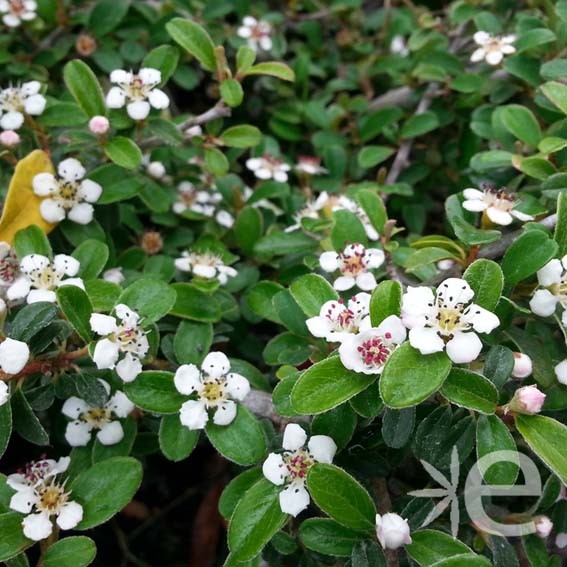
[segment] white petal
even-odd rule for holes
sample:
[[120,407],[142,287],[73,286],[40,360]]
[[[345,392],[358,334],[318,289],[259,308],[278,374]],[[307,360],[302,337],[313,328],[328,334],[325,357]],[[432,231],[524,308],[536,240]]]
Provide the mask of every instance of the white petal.
[[61,281],[57,284],[57,287],[69,286],[73,286],[81,288],[83,290],[85,290],[84,281],[80,278],[68,278]]
[[148,94],[148,99],[151,106],[156,109],[164,109],[168,107],[170,102],[168,96],[162,90],[158,89],[154,89]]
[[72,396],[65,401],[63,405],[61,410],[64,415],[74,420],[78,419],[80,415],[89,410],[90,406],[83,400],[75,396]]
[[426,286],[414,287],[409,286],[402,298],[402,320],[405,326],[409,328],[416,326],[423,326],[426,322],[426,316],[430,317],[434,315],[436,311],[435,306],[435,297],[432,290]]
[[334,289],[338,291],[345,291],[355,286],[357,282],[352,276],[341,276],[336,278],[333,284]]
[[310,318],[306,320],[306,324],[311,334],[316,337],[321,338],[327,338],[331,330],[331,322],[327,318],[320,316],[316,316]]
[[162,76],[160,71],[154,68],[140,68],[138,75],[144,85],[153,85],[157,84],[161,82]]
[[118,329],[115,318],[111,316],[97,313],[92,313],[89,321],[91,330],[99,335],[104,336],[114,333]]
[[463,190],[463,195],[466,200],[483,200],[484,198],[484,193],[481,191],[477,189],[473,188],[467,188]]
[[73,206],[69,211],[67,216],[69,220],[78,224],[82,225],[86,225],[90,223],[93,219],[94,214],[94,210],[93,206],[89,203],[80,203]]
[[53,265],[56,270],[63,273],[68,276],[76,276],[80,268],[80,262],[74,258],[74,257],[62,254],[59,254],[54,257],[53,261]]
[[29,81],[23,83],[20,88],[20,90],[24,95],[30,96],[39,93],[42,84],[38,81]]
[[242,401],[246,397],[250,391],[250,384],[248,380],[243,376],[239,374],[235,373],[228,373],[226,380],[226,387],[227,391],[231,398],[238,401]]
[[280,507],[282,511],[295,517],[300,513],[307,508],[310,502],[310,496],[303,484],[293,483],[285,488],[280,494],[279,497]]
[[374,275],[371,273],[368,272],[359,274],[356,278],[356,283],[359,288],[366,291],[372,291],[377,286],[377,282]]
[[114,310],[118,318],[125,324],[132,327],[137,325],[139,319],[139,315],[131,309],[125,304],[117,304]]
[[489,207],[485,210],[488,217],[493,223],[498,225],[505,226],[510,225],[513,221],[513,217],[509,212],[501,210],[496,207]]
[[118,418],[125,418],[134,410],[135,406],[126,395],[121,391],[116,391],[111,398],[107,401],[106,407],[112,411]]
[[226,375],[230,369],[230,362],[224,353],[220,352],[210,352],[205,358],[201,366],[202,371],[206,372],[210,377],[217,378]]
[[85,422],[76,420],[68,423],[65,433],[65,437],[68,443],[74,447],[85,446],[91,441],[91,436],[92,426]]
[[474,296],[474,292],[470,286],[465,280],[458,278],[448,278],[439,285],[437,289],[437,294],[449,308],[453,308],[458,305],[462,304],[466,304],[471,301]]
[[119,344],[106,338],[97,342],[92,357],[98,369],[110,369],[114,368],[119,356]]
[[473,362],[478,357],[482,349],[482,343],[476,333],[472,332],[456,333],[454,338],[449,341],[446,346],[446,351],[450,359],[457,364]]
[[371,248],[366,250],[363,257],[366,264],[367,268],[371,269],[375,269],[380,267],[384,263],[385,259],[385,255],[383,251],[379,249]]
[[123,90],[119,87],[112,87],[107,94],[106,99],[106,105],[108,108],[115,109],[121,108],[124,106],[126,98]]
[[255,171],[264,165],[264,160],[261,158],[251,158],[246,161],[246,167],[252,171]]
[[46,538],[51,534],[53,527],[48,515],[44,513],[37,513],[26,516],[22,522],[23,530],[24,535],[29,539],[36,541],[42,540]]
[[174,263],[176,268],[181,271],[190,272],[192,267],[190,258],[184,257],[183,258],[179,258],[175,259]]
[[181,394],[188,395],[192,394],[194,392],[200,391],[202,385],[201,382],[199,369],[193,364],[185,364],[178,368],[174,376],[174,384],[176,388]]
[[96,436],[99,442],[104,445],[114,445],[120,442],[124,437],[124,431],[122,425],[119,421],[112,421],[107,423],[98,431]]
[[24,486],[13,495],[12,494],[9,505],[10,509],[25,514],[29,514],[31,511],[38,498],[31,486]]
[[72,529],[77,526],[83,517],[83,509],[81,505],[72,501],[66,503],[62,508],[58,516],[56,521],[60,528],[64,530]]
[[287,172],[279,170],[276,170],[273,174],[273,179],[278,182],[283,183],[287,182],[288,178]]
[[485,57],[486,55],[486,51],[484,48],[480,47],[473,52],[470,58],[470,61],[474,63],[482,61]]
[[188,400],[181,406],[180,413],[180,422],[186,427],[193,430],[203,429],[208,421],[208,415],[204,402],[193,400]]
[[304,430],[300,425],[296,424],[289,424],[285,427],[283,438],[282,445],[284,449],[290,451],[294,451],[302,447],[305,443],[307,439],[307,435]]
[[567,360],[563,360],[563,361],[556,365],[554,369],[558,382],[564,385],[567,385]]
[[414,327],[409,332],[409,341],[411,346],[419,350],[421,354],[425,355],[443,351],[445,347],[444,341],[439,337],[434,329],[423,327]]
[[339,355],[341,362],[347,369],[362,373],[371,374],[375,373],[373,368],[370,368],[365,365],[358,351],[358,347],[360,346],[360,336],[349,334],[344,337],[339,348]]
[[86,171],[81,162],[74,158],[68,158],[61,162],[58,166],[58,172],[59,176],[63,178],[67,181],[77,181],[83,178],[86,172]]
[[214,266],[210,266],[198,264],[195,264],[192,269],[193,274],[200,277],[207,279],[211,279],[215,277],[217,271]]
[[12,14],[7,14],[3,16],[3,23],[8,27],[18,27],[21,23],[21,19],[16,16]]
[[492,36],[487,32],[483,31],[478,31],[473,35],[473,39],[477,45],[484,45],[490,41]]
[[100,197],[102,193],[102,187],[97,183],[88,179],[82,181],[78,191],[78,196],[88,202],[93,203],[97,201]]
[[30,273],[35,271],[39,272],[43,271],[46,267],[50,265],[50,260],[45,256],[38,254],[30,254],[25,256],[22,260],[20,265],[20,269],[25,273]]
[[33,116],[37,116],[43,113],[46,105],[46,100],[44,96],[40,94],[36,94],[29,97],[25,100],[24,107],[26,113]]
[[121,69],[116,69],[111,72],[110,77],[110,82],[115,83],[119,83],[126,84],[132,82],[132,75],[133,74]]
[[534,216],[526,214],[516,210],[512,210],[511,213],[512,216],[523,222],[526,222],[534,220]]
[[331,437],[324,435],[314,435],[309,439],[308,446],[309,451],[317,462],[330,464],[332,462],[337,450],[337,445]]
[[474,212],[481,212],[487,209],[488,205],[484,202],[479,200],[467,200],[462,203],[463,208],[469,211]]
[[57,190],[59,185],[55,178],[51,173],[44,172],[38,174],[34,176],[32,184],[33,188],[35,194],[42,197],[47,196]]
[[400,318],[395,315],[390,315],[380,323],[377,329],[377,334],[385,338],[392,343],[399,344],[403,343],[407,337],[407,332]]
[[548,290],[546,288],[541,290],[537,290],[529,303],[530,309],[537,315],[544,317],[551,316],[555,311],[558,301],[557,297]]
[[234,218],[231,214],[226,211],[218,211],[215,216],[215,218],[218,224],[226,228],[231,228],[234,224]]
[[330,252],[325,252],[320,255],[319,260],[320,265],[323,270],[327,272],[333,272],[337,270],[339,266],[339,256],[336,252],[328,251]]
[[465,311],[463,315],[463,320],[471,324],[476,332],[489,333],[497,327],[500,323],[499,318],[493,313],[475,304],[471,304]]
[[23,125],[24,121],[24,117],[22,113],[15,111],[11,111],[4,114],[0,117],[0,127],[5,130],[17,130]]
[[149,102],[142,100],[138,100],[133,102],[132,102],[127,105],[127,112],[130,117],[135,120],[144,120],[149,114],[151,108]]
[[35,290],[31,290],[27,296],[27,303],[31,304],[39,302],[45,302],[56,303],[56,295],[54,291],[33,289]]
[[49,223],[58,223],[65,219],[66,213],[64,208],[59,201],[52,199],[46,199],[41,202],[40,207],[40,212],[43,219]]
[[228,425],[235,419],[237,411],[237,404],[230,400],[228,400],[221,403],[217,408],[214,414],[213,418],[213,422],[217,425],[224,426]]
[[0,383],[0,406],[1,406],[8,402],[9,398],[9,387],[7,383],[3,381],[1,382]]
[[125,382],[130,382],[134,380],[142,370],[142,364],[139,359],[128,352],[123,359],[118,362],[115,369],[119,377]]
[[491,51],[486,54],[486,55],[485,59],[488,64],[493,65],[497,65],[502,61],[503,57],[503,53],[500,51]]
[[540,285],[544,287],[548,287],[554,284],[560,283],[563,272],[564,271],[562,263],[559,259],[551,259],[544,267],[537,271],[537,278]]
[[284,484],[287,473],[287,468],[281,455],[274,453],[270,453],[262,466],[262,470],[264,477],[274,484],[279,486]]
[[0,366],[5,373],[13,375],[21,372],[29,360],[30,352],[28,345],[24,342],[16,340],[7,337],[0,345]]

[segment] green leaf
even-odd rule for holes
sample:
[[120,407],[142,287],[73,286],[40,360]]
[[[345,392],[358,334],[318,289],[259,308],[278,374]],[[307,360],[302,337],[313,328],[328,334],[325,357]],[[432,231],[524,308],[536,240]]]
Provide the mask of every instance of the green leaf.
[[537,156],[526,157],[514,156],[512,162],[514,167],[529,176],[539,180],[545,180],[558,171],[551,161]]
[[43,567],[86,567],[94,560],[96,553],[96,546],[93,540],[85,536],[75,536],[62,539],[56,542],[48,548],[43,558]]
[[255,146],[261,142],[262,134],[258,128],[250,125],[238,125],[227,129],[218,137],[226,146],[240,148],[247,148]]
[[555,137],[546,137],[540,141],[538,145],[538,149],[541,153],[546,154],[550,154],[558,152],[567,147],[567,140],[563,138]]
[[89,117],[97,115],[106,115],[106,107],[102,90],[100,85],[95,75],[92,71],[84,62],[79,59],[73,59],[64,66],[63,73],[64,81],[68,89],[78,104]]
[[216,70],[215,46],[207,31],[202,27],[190,19],[175,18],[166,23],[166,30],[176,43],[197,59],[205,70],[212,71]]
[[405,549],[412,559],[413,559],[423,567],[428,567],[439,564],[438,562],[449,558],[466,554],[473,554],[472,550],[462,542],[442,532],[434,530],[420,530],[412,533],[412,543],[406,546]]
[[108,34],[117,27],[127,14],[130,4],[130,0],[99,0],[94,6],[89,16],[89,20],[87,29],[100,38]]
[[223,491],[219,501],[219,511],[225,519],[230,519],[236,506],[247,490],[253,486],[257,481],[264,477],[260,468],[256,467],[247,470],[241,473],[230,481]]
[[402,288],[401,284],[395,281],[387,280],[379,283],[372,293],[370,304],[370,315],[372,326],[376,327],[385,319],[391,315],[400,315],[401,308]]
[[485,557],[470,553],[468,554],[456,555],[456,556],[445,559],[438,562],[434,563],[435,567],[493,567],[492,563]]
[[239,47],[236,56],[236,62],[237,72],[240,74],[244,74],[253,64],[256,59],[256,54],[255,50],[245,45]]
[[17,555],[35,543],[34,541],[27,539],[23,534],[22,525],[23,515],[15,512],[0,513],[0,533],[3,535],[0,539],[0,561],[5,561]]
[[5,403],[0,406],[0,458],[2,457],[8,445],[11,436],[12,430],[12,412],[10,403]]
[[[500,418],[491,414],[490,416],[479,416],[476,431],[477,460],[495,451],[517,451],[516,444],[513,437],[508,428]],[[513,485],[516,481],[519,470],[518,464],[509,459],[506,461],[501,461],[494,464],[488,468],[482,471],[485,483],[492,485]]]
[[86,280],[93,279],[97,277],[103,269],[107,262],[109,257],[109,249],[107,245],[97,240],[91,239],[86,239],[73,251],[72,256],[80,262],[80,267],[78,276]]
[[87,294],[89,297],[95,311],[111,311],[115,304],[116,304],[123,289],[119,285],[103,280],[90,280],[84,282]]
[[242,251],[249,255],[253,255],[255,244],[262,235],[263,231],[263,217],[257,207],[246,206],[239,213],[234,226],[234,232],[237,245]]
[[542,135],[538,121],[532,111],[521,105],[512,104],[502,107],[500,116],[505,128],[517,138],[523,142],[536,148],[541,139]]
[[392,147],[373,145],[371,146],[367,146],[361,149],[357,156],[358,165],[362,168],[371,168],[388,159],[395,151]]
[[485,414],[491,414],[495,411],[498,400],[498,392],[493,383],[481,375],[471,371],[459,368],[453,368],[446,379],[441,388],[440,393],[451,402],[455,405],[476,411]]
[[474,292],[474,303],[490,311],[494,310],[500,299],[504,283],[504,277],[500,267],[495,261],[484,259],[479,259],[470,264],[463,275],[463,279],[468,282]]
[[184,460],[191,454],[195,447],[199,438],[199,430],[191,430],[184,426],[181,422],[178,414],[170,414],[162,417],[159,430],[159,442],[160,448],[165,457],[170,460],[176,462]]
[[143,324],[147,325],[160,319],[172,309],[176,303],[176,290],[163,281],[151,278],[140,278],[131,284],[123,291],[118,300],[119,304],[125,304],[138,313],[143,319]]
[[325,555],[329,555],[339,557],[349,557],[355,545],[363,539],[364,535],[359,531],[348,528],[341,525],[333,520],[325,518],[309,518],[300,523],[299,529],[299,536],[303,544],[309,549]]
[[247,491],[237,505],[230,521],[228,533],[228,545],[234,557],[240,561],[250,560],[258,555],[263,548],[282,527],[289,517],[281,511],[279,500],[279,494],[283,488],[274,485],[263,477]]
[[173,315],[187,319],[203,322],[215,322],[221,319],[221,308],[217,300],[196,288],[194,285],[186,283],[176,283],[169,286],[176,292],[177,296],[176,300],[170,311]]
[[567,443],[567,427],[552,418],[540,415],[517,415],[515,419],[516,428],[532,450],[544,463],[547,467],[559,477],[565,485],[567,482],[567,453],[564,451]]
[[556,38],[555,34],[549,29],[541,27],[539,28],[531,29],[520,34],[515,43],[517,53],[521,53],[530,49],[549,43],[554,42]]
[[485,359],[484,370],[484,375],[495,384],[498,390],[504,385],[510,376],[514,366],[514,355],[510,349],[501,345],[494,345],[489,351]]
[[243,101],[244,93],[241,85],[236,79],[230,78],[222,81],[220,85],[220,90],[221,96],[223,100],[228,106],[232,107],[236,107],[240,105]]
[[558,245],[558,256],[563,257],[567,252],[567,193],[561,193],[558,195],[557,206],[557,222],[554,234],[554,238]]
[[377,543],[373,541],[365,540],[367,541],[358,542],[354,547],[351,558],[351,567],[386,567],[386,560],[384,556],[384,553]]
[[333,211],[334,226],[331,231],[331,241],[332,245],[335,250],[341,250],[349,244],[355,242],[367,246],[367,237],[365,229],[360,219],[353,212],[343,209]]
[[477,171],[483,172],[495,169],[499,169],[511,167],[513,154],[511,152],[500,150],[491,150],[477,153],[471,158],[470,163],[471,168]]
[[48,257],[52,257],[52,249],[45,233],[36,225],[32,225],[24,229],[19,230],[15,235],[14,242],[14,247],[17,255],[20,260],[27,255],[32,254],[40,254]]
[[365,389],[376,380],[376,376],[355,373],[344,368],[338,356],[323,360],[311,366],[301,375],[293,388],[291,395],[291,403],[294,410],[301,414],[318,414],[329,410],[346,401]]
[[10,337],[14,339],[29,343],[30,339],[49,325],[58,314],[58,307],[52,303],[46,302],[39,302],[27,305],[20,309],[10,325]]
[[461,204],[457,195],[450,195],[445,202],[445,208],[447,219],[451,225],[458,239],[471,246],[489,243],[497,240],[501,237],[501,233],[496,230],[488,230],[478,229],[465,220],[464,212],[462,208]]
[[374,530],[376,509],[373,501],[365,489],[351,476],[343,470],[333,465],[317,463],[310,470],[307,477],[307,487],[312,498],[319,508],[340,524],[349,528],[363,530]]
[[135,142],[128,138],[120,136],[116,136],[104,146],[105,153],[109,159],[117,165],[129,169],[136,169],[142,164],[142,152]]
[[176,71],[179,59],[179,51],[175,46],[167,45],[161,45],[149,52],[144,59],[141,66],[142,68],[147,67],[156,69],[161,72],[161,85],[165,84]]
[[244,74],[244,76],[259,75],[269,75],[283,80],[292,82],[295,81],[295,72],[288,66],[281,62],[269,61],[271,62],[263,62],[250,67]]
[[76,530],[85,530],[90,529],[107,521],[129,503],[140,486],[142,479],[142,467],[139,461],[130,457],[115,457],[97,463],[83,472],[71,482],[70,489],[73,495],[73,500],[79,502],[83,507],[83,520],[77,525]]
[[209,440],[222,456],[242,466],[255,464],[265,456],[266,450],[266,441],[263,428],[249,410],[239,404],[236,417],[233,422],[226,426],[215,425],[211,419],[204,430]]
[[430,247],[422,248],[412,253],[405,261],[404,266],[408,272],[415,272],[426,266],[445,259],[455,259],[454,253],[444,248]]
[[21,389],[16,389],[11,397],[11,401],[13,416],[13,425],[16,432],[23,438],[31,443],[39,445],[45,445],[49,444],[49,436],[33,410]]
[[407,119],[403,125],[400,134],[403,139],[411,138],[423,135],[439,127],[439,119],[435,113],[431,111],[426,111],[426,112],[414,115]]
[[64,315],[71,324],[77,333],[85,342],[89,342],[92,337],[90,325],[90,319],[93,309],[89,298],[85,291],[76,286],[66,285],[58,288],[56,292],[58,303]]
[[217,148],[207,147],[205,150],[205,166],[208,171],[213,174],[219,177],[225,175],[228,171],[229,167],[229,163],[227,157],[219,150]]
[[316,274],[306,274],[293,281],[290,286],[290,291],[296,302],[308,317],[318,316],[321,307],[325,302],[338,299],[338,294],[327,281],[323,277]]
[[411,407],[398,410],[387,408],[384,413],[382,421],[382,435],[387,446],[393,448],[400,448],[406,445],[410,439],[415,425],[415,408]]
[[213,328],[211,323],[205,323],[189,321],[182,321],[179,325],[175,334],[173,345],[177,361],[181,364],[195,364],[200,365],[203,359],[209,351],[213,341]]
[[377,193],[369,189],[364,189],[356,192],[356,199],[368,217],[371,223],[378,233],[382,233],[387,219],[387,212],[383,200],[379,197]]
[[384,368],[380,381],[380,395],[387,406],[398,409],[417,405],[426,399],[440,388],[448,375],[451,368],[451,362],[447,355],[443,352],[426,355],[422,355],[408,343],[404,343],[392,353]]
[[553,258],[556,256],[558,248],[557,243],[549,238],[547,234],[538,230],[530,230],[525,232],[510,245],[507,250],[502,261],[501,266],[505,279],[506,284],[512,286],[534,274]]
[[564,113],[567,114],[567,86],[561,83],[554,81],[545,83],[540,87],[544,95],[558,108]]
[[254,248],[255,254],[264,254],[268,256],[283,256],[291,254],[307,254],[315,250],[318,246],[318,242],[309,236],[300,231],[296,231],[289,233],[282,232],[272,233],[264,236],[258,240]]
[[173,373],[162,371],[142,371],[134,381],[124,384],[124,391],[130,400],[137,406],[146,411],[165,414],[173,414],[178,412],[187,398],[178,392],[173,381]]

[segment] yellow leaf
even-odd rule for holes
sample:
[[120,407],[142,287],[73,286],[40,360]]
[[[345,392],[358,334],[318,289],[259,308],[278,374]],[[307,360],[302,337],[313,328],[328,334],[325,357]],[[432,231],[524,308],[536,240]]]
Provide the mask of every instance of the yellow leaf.
[[45,221],[42,217],[40,211],[40,204],[42,199],[34,194],[32,184],[34,176],[43,172],[54,173],[54,169],[47,153],[41,150],[35,150],[18,162],[11,180],[0,220],[0,240],[12,244],[16,232],[29,226],[35,224],[47,234],[53,230],[57,225]]

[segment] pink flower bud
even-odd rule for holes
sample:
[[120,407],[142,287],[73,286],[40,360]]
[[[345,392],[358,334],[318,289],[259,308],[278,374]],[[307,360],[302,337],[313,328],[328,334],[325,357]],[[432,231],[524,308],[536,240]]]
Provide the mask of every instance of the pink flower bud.
[[534,384],[517,389],[514,395],[508,406],[509,409],[517,413],[530,415],[539,413],[541,411],[546,395],[542,392]]
[[534,521],[536,529],[536,534],[541,538],[547,538],[550,534],[553,528],[553,524],[549,517],[544,515],[534,517]]
[[107,118],[103,116],[98,115],[91,118],[89,122],[89,129],[93,134],[100,135],[106,134],[109,130],[110,124]]
[[16,131],[10,130],[6,130],[0,133],[0,144],[6,147],[13,147],[17,146],[20,142],[20,137]]
[[532,362],[531,358],[527,355],[519,352],[514,352],[514,366],[512,372],[512,376],[516,378],[525,378],[532,374]]
[[376,514],[376,531],[377,537],[383,549],[396,549],[406,544],[411,544],[412,540],[410,534],[410,529],[406,519],[394,513],[387,513],[383,515]]

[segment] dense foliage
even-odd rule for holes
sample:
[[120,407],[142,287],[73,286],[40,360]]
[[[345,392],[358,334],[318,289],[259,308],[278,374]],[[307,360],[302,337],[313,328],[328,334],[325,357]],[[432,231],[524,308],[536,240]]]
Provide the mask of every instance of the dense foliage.
[[246,1],[0,0],[0,147],[3,205],[0,221],[0,455],[0,560],[10,567],[111,565],[344,566],[560,566],[567,545],[567,349],[567,1],[458,0],[450,4],[355,0],[267,2]]

